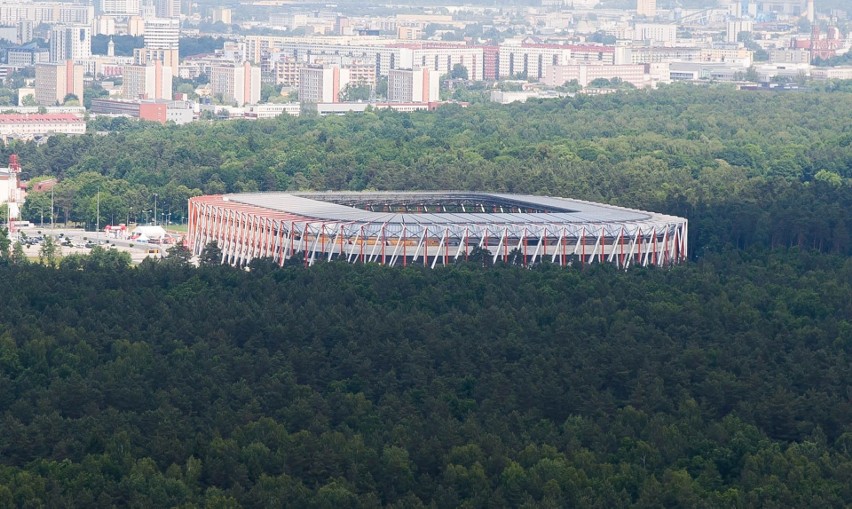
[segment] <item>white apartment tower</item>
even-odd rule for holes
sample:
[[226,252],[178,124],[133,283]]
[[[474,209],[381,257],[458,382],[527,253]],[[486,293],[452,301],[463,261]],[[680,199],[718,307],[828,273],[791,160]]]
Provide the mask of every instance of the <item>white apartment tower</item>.
[[144,48],[134,50],[135,64],[140,65],[147,65],[156,61],[160,61],[166,66],[170,68],[173,76],[177,75],[179,64],[179,51],[180,23],[179,19],[157,18],[144,19]]
[[388,102],[404,102],[425,103],[439,101],[439,74],[433,70],[422,68],[417,70],[395,69],[389,71],[388,82]]
[[210,77],[211,92],[215,95],[221,94],[223,102],[230,103],[236,103],[239,107],[248,104],[256,104],[260,101],[261,71],[259,67],[252,67],[247,61],[241,65],[229,66],[215,66],[211,68]]
[[99,4],[100,10],[100,14],[104,15],[121,16],[134,16],[140,13],[140,0],[100,0]]
[[75,65],[71,60],[60,63],[41,63],[36,65],[35,98],[40,105],[49,106],[62,103],[68,94],[74,94],[82,104],[83,98],[83,65]]
[[299,84],[299,101],[305,103],[337,103],[340,99],[340,93],[349,82],[349,69],[342,68],[338,65],[313,65],[300,69]]
[[637,0],[637,16],[656,17],[656,0]]
[[172,100],[172,76],[171,69],[158,61],[154,61],[151,65],[130,65],[124,67],[122,96],[127,99],[149,99],[156,100],[161,99]]
[[77,61],[87,59],[91,57],[91,27],[87,25],[58,25],[51,30],[50,43],[50,58],[51,62],[62,62],[66,60],[72,60]]
[[179,45],[180,29],[180,21],[177,19],[161,18],[152,18],[144,20],[144,42],[145,48],[154,49],[177,49]]
[[163,18],[179,18],[181,13],[181,0],[155,0],[156,16]]

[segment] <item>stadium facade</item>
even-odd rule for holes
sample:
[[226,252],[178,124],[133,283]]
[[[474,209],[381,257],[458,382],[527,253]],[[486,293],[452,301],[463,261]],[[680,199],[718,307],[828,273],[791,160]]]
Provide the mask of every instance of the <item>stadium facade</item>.
[[349,262],[403,266],[417,264],[434,267],[473,257],[526,265],[549,262],[565,266],[575,264],[610,263],[622,267],[678,264],[687,257],[687,220],[678,217],[565,198],[478,192],[360,192],[254,193],[200,196],[189,200],[188,247],[198,255],[208,243],[216,241],[222,252],[222,264],[243,265],[257,258],[270,258],[282,266],[289,258],[307,265],[334,259],[344,259]]

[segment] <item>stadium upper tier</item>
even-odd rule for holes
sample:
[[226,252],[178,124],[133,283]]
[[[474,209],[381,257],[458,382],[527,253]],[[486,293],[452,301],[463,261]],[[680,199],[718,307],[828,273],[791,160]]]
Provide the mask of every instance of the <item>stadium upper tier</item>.
[[223,253],[223,263],[244,264],[257,257],[269,257],[282,265],[286,259],[297,257],[309,266],[319,260],[344,259],[351,262],[372,262],[391,265],[423,264],[432,267],[467,258],[471,255],[526,265],[546,261],[560,264],[610,262],[619,266],[672,264],[685,260],[687,251],[687,220],[678,217],[565,198],[478,192],[316,192],[312,193],[251,193],[195,197],[189,200],[190,217],[188,238],[192,251],[198,255],[208,242],[217,242]]

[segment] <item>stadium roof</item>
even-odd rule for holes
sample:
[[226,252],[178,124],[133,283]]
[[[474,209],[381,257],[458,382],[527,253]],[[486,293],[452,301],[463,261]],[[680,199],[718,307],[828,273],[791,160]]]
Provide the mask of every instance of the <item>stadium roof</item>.
[[522,264],[536,263],[546,259],[565,266],[573,259],[580,263],[611,262],[621,266],[677,263],[686,259],[687,247],[687,220],[678,217],[565,198],[497,193],[450,191],[414,192],[328,192],[303,193],[254,193],[202,196],[190,199],[189,244],[197,255],[211,240],[219,243],[223,252],[223,262],[241,264],[257,257],[272,257],[278,264],[302,252],[306,266],[320,259],[344,258],[349,261],[372,262],[393,265],[414,262],[435,265],[468,256],[476,246],[491,251],[495,262],[501,255],[506,262],[511,251],[522,251]]
[[[287,213],[320,221],[339,222],[382,223],[414,225],[440,225],[465,223],[486,224],[521,225],[525,224],[638,222],[666,216],[630,209],[565,198],[494,193],[442,191],[438,192],[336,192],[314,193],[249,193],[226,195],[225,200]],[[428,212],[428,205],[423,212],[390,212],[372,211],[341,203],[417,203],[425,200],[436,203],[466,200],[473,202],[486,200],[500,211],[480,212]],[[513,212],[513,210],[536,209],[542,212]]]

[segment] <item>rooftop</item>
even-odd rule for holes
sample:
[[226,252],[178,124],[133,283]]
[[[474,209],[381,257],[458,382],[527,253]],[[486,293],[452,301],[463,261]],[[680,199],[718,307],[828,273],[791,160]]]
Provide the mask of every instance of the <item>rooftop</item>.
[[40,123],[74,123],[83,122],[83,119],[75,115],[68,113],[52,113],[40,114],[36,113],[34,114],[0,114],[0,124]]

